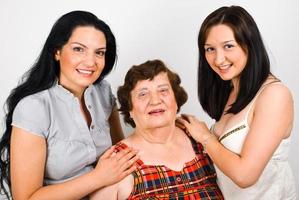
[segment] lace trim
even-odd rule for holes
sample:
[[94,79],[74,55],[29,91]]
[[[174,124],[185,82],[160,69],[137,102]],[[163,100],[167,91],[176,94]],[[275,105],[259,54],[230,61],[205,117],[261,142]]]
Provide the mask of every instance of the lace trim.
[[219,142],[220,142],[227,137],[232,134],[235,133],[235,132],[245,128],[247,126],[244,124],[242,125],[241,125],[238,127],[230,131],[219,138]]

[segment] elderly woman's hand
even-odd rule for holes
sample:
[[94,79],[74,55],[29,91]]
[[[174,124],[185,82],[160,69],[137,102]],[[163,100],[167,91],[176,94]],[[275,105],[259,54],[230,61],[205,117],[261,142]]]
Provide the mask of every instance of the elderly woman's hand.
[[97,180],[103,180],[101,181],[97,181],[102,183],[105,185],[101,185],[101,187],[110,185],[115,183],[121,180],[128,175],[133,172],[136,168],[135,164],[136,162],[139,158],[138,154],[137,156],[138,151],[131,148],[130,147],[115,153],[114,148],[114,146],[113,146],[105,152],[100,158],[93,172],[98,178]]
[[198,120],[195,116],[184,114],[182,114],[180,118],[179,116],[176,120],[176,125],[187,132],[188,133],[197,141],[201,143],[203,143],[207,138],[211,137],[211,133],[208,128],[205,122]]

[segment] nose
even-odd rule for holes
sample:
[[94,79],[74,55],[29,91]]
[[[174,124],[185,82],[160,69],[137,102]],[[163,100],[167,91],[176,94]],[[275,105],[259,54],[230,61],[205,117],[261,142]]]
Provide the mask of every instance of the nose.
[[223,51],[222,50],[218,50],[216,51],[215,64],[218,65],[222,64],[225,60],[225,55]]
[[154,93],[151,95],[150,102],[150,104],[153,105],[157,105],[161,103],[161,99],[159,95],[160,94]]
[[94,54],[92,53],[86,53],[84,61],[84,64],[89,67],[91,67],[95,65],[96,61],[95,59],[96,59]]

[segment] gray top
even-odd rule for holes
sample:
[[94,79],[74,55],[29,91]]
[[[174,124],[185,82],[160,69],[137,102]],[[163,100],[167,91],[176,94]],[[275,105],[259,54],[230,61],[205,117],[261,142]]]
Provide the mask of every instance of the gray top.
[[13,116],[12,125],[23,129],[33,134],[37,135],[46,139],[47,145],[47,154],[44,185],[47,185],[66,181],[80,175],[88,172],[94,169],[92,165],[105,150],[112,145],[110,134],[110,129],[108,119],[115,104],[115,98],[112,93],[109,83],[104,80],[97,84],[89,86],[84,93],[84,97],[87,108],[90,113],[92,121],[89,128],[80,109],[79,100],[70,92],[61,86],[57,84],[51,88],[26,97],[18,103],[14,111]]

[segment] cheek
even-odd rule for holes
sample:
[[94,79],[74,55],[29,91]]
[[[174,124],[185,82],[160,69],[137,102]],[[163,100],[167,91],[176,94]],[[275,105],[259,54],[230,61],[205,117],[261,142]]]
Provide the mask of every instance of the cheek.
[[104,71],[105,63],[105,59],[104,58],[99,60],[96,62],[97,70],[97,72],[102,73],[103,69]]
[[213,55],[206,55],[206,57],[205,57],[208,64],[210,68],[212,68],[213,71],[217,72],[217,68],[214,63],[214,59],[215,60]]
[[[245,67],[247,63],[247,56],[243,54],[241,54],[237,57],[235,58],[240,61],[238,61],[239,67],[242,71]],[[240,59],[241,58],[243,59]]]
[[64,69],[71,68],[77,64],[75,63],[79,63],[80,58],[75,56],[63,56],[60,60],[60,64],[61,68],[66,68]]
[[100,67],[104,68],[105,62],[105,57],[101,57],[103,58],[98,58],[96,61],[96,62],[98,66],[99,67]]
[[167,101],[168,103],[168,107],[171,108],[176,114],[178,107],[174,96],[173,98],[169,98]]
[[210,54],[205,54],[205,57],[208,64],[211,65],[212,59],[213,61],[213,56]]
[[144,115],[144,111],[145,109],[143,104],[139,103],[135,103],[130,112],[130,116],[134,119],[136,119],[142,117]]

